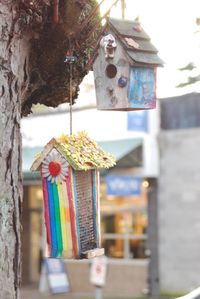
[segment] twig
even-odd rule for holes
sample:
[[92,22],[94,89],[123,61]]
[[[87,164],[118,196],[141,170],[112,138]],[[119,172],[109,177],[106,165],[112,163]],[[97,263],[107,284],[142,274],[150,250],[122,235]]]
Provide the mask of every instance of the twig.
[[102,4],[105,0],[103,0],[98,4],[97,4],[93,10],[91,12],[87,18],[83,22],[76,31],[76,33],[82,32],[90,21],[95,15],[97,11]]
[[[91,45],[92,50],[93,48],[93,53],[94,53],[87,63],[85,67],[87,71],[89,71],[94,61],[97,56],[97,50],[99,46],[100,41],[102,37],[102,35],[104,32],[106,28],[106,27],[105,25],[99,34],[98,37],[98,39],[97,43],[96,41],[92,44]],[[92,46],[95,45],[95,47]]]
[[[117,4],[119,0],[116,0],[110,7],[103,16],[99,19],[98,20],[93,26],[92,30],[87,33],[86,40],[87,38],[87,37],[93,33],[96,29],[99,24],[100,24],[103,19],[107,17],[107,16],[110,12],[113,6]],[[84,29],[84,28],[80,31],[79,36],[81,33]]]
[[102,20],[107,17],[107,16],[110,12],[113,6],[115,6],[118,2],[120,0],[116,0],[110,7],[107,11],[103,16],[102,18],[101,16],[101,20]]
[[96,29],[99,24],[100,24],[103,19],[107,17],[107,16],[110,12],[113,6],[116,5],[119,0],[116,0],[106,12],[93,26],[92,30],[88,32],[86,37],[85,38],[87,41],[88,36],[92,34]]

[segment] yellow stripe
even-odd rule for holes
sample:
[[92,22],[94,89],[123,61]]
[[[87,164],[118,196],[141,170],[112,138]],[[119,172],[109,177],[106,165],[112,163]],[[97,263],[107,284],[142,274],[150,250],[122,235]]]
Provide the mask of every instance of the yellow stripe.
[[62,183],[59,183],[57,184],[58,188],[59,200],[60,207],[60,211],[61,227],[62,234],[63,248],[63,256],[65,256],[66,255],[68,250],[67,241],[67,233],[66,224],[67,220],[65,214],[65,207],[64,196],[62,188]]
[[70,216],[69,207],[68,194],[67,196],[66,182],[62,182],[62,187],[63,195],[65,210],[66,223],[67,239],[67,243],[68,247],[67,258],[73,258],[73,248],[72,244],[71,227]]

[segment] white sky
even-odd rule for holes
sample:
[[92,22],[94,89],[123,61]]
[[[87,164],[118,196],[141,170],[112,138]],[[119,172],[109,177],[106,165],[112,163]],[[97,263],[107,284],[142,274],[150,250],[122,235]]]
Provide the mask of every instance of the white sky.
[[[139,15],[141,24],[144,29],[151,38],[152,42],[158,49],[160,58],[165,62],[164,68],[159,68],[158,74],[157,91],[157,97],[166,97],[196,91],[200,92],[200,84],[196,84],[188,88],[175,88],[176,85],[182,82],[185,82],[187,78],[187,73],[178,71],[177,69],[184,66],[191,61],[195,61],[199,66],[199,73],[200,71],[200,34],[194,34],[197,28],[195,23],[196,17],[200,17],[200,0],[126,0],[126,19],[134,20]],[[121,1],[119,1],[117,7],[112,8],[111,15],[113,17],[121,17]],[[106,9],[115,0],[107,0],[101,11],[105,11]]]

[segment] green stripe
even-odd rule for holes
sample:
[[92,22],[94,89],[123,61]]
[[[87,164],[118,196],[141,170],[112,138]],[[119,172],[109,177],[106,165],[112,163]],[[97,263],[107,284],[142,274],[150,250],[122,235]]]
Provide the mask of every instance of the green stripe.
[[59,255],[62,255],[63,248],[62,239],[61,223],[60,214],[60,209],[59,200],[57,184],[54,181],[53,186],[53,194],[54,198],[55,216],[56,227],[57,243],[58,251]]

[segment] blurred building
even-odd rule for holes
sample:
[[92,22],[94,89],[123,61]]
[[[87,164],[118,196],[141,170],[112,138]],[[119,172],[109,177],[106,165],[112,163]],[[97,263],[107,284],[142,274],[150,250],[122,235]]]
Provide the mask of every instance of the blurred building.
[[159,240],[158,244],[159,258],[159,270],[160,288],[161,292],[174,293],[183,293],[199,286],[200,258],[200,177],[200,160],[199,156],[200,136],[200,93],[193,93],[177,97],[163,99],[160,101],[161,111],[161,130],[159,135],[160,155],[160,172],[158,192],[158,224]]
[[[109,260],[109,269],[105,291],[106,295],[136,296],[141,295],[147,288],[153,296],[162,293],[182,293],[187,292],[199,285],[198,275],[200,268],[198,261],[200,257],[200,219],[199,215],[200,203],[200,166],[199,159],[200,129],[200,94],[193,93],[187,95],[160,100],[160,124],[158,110],[125,113],[121,112],[106,112],[98,111],[92,106],[75,109],[73,114],[74,132],[79,130],[86,129],[91,137],[97,140],[102,147],[116,156],[117,164],[113,169],[101,172],[101,205],[102,227],[102,242]],[[24,199],[23,228],[23,284],[38,283],[40,275],[40,267],[45,240],[42,193],[39,174],[30,173],[29,169],[34,157],[51,138],[67,132],[69,120],[69,112],[57,111],[56,113],[40,114],[26,118],[22,122],[23,144]],[[73,291],[80,293],[92,293],[93,289],[89,282],[89,261],[65,261],[68,271]],[[81,283],[78,274],[82,277]]]
[[[102,226],[102,243],[109,258],[109,268],[105,293],[120,296],[140,296],[149,286],[149,276],[152,272],[148,266],[149,251],[147,243],[149,224],[149,211],[153,216],[154,210],[150,211],[147,203],[155,199],[154,192],[158,175],[158,148],[157,144],[158,122],[158,110],[149,111],[115,112],[96,111],[96,107],[90,105],[82,108],[74,108],[73,117],[73,131],[86,130],[91,137],[98,141],[102,148],[114,154],[117,160],[117,164],[112,170],[101,172],[101,204]],[[43,218],[43,210],[42,191],[40,183],[40,175],[29,171],[34,157],[51,138],[68,132],[69,122],[69,113],[66,109],[52,113],[40,113],[22,120],[23,150],[24,194],[23,221],[23,284],[39,283],[41,260],[45,242],[45,230]],[[72,287],[72,291],[80,293],[91,293],[93,289],[89,282],[89,261],[65,261]],[[80,283],[79,274],[83,278]]]

